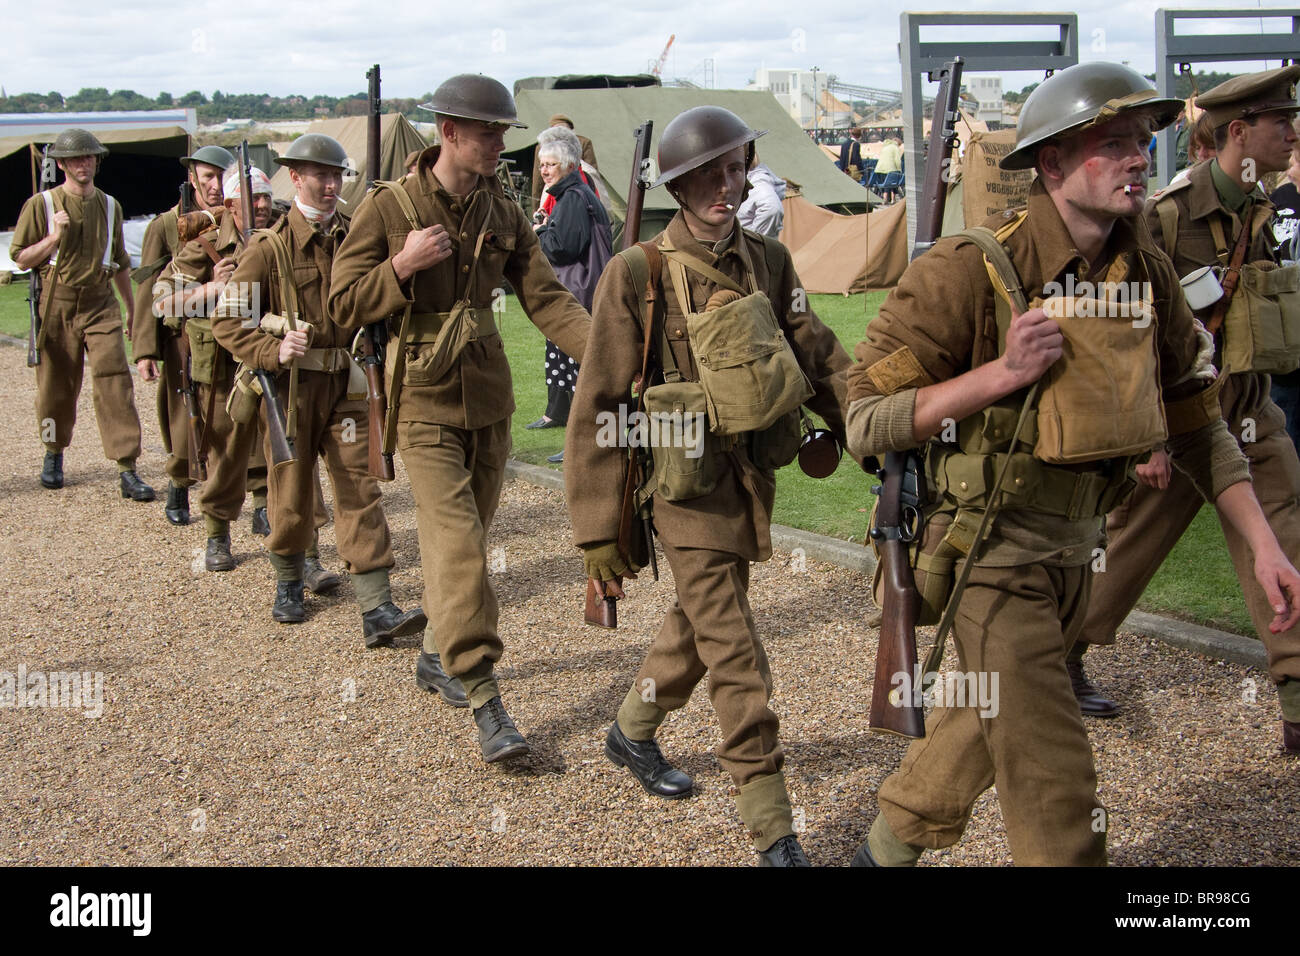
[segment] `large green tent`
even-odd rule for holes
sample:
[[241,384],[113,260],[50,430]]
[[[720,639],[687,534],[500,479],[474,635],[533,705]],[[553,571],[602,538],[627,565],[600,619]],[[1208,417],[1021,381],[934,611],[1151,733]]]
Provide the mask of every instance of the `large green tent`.
[[[735,112],[754,128],[769,131],[757,143],[760,160],[781,176],[798,184],[805,200],[847,215],[867,211],[867,191],[842,173],[779,104],[771,92],[650,87],[614,89],[521,89],[515,98],[519,116],[529,129],[512,129],[506,133],[506,158],[515,161],[517,171],[531,175],[536,136],[548,125],[551,115],[564,114],[572,119],[577,133],[590,137],[615,216],[622,217],[631,180],[635,130],[643,121],[654,120],[651,160],[656,158],[660,135],[669,121],[684,110],[703,105],[721,106]],[[678,207],[666,190],[659,188],[646,193],[640,235],[645,239],[664,228]]]
[[[365,194],[365,181],[368,117],[360,116],[318,121],[310,125],[306,132],[327,135],[337,140],[343,147],[352,166],[357,172],[346,177],[340,194],[345,203],[343,208],[347,215],[353,215]],[[402,164],[408,152],[428,146],[427,142],[401,114],[385,114],[381,116],[380,141],[380,179],[389,180],[400,178],[406,171]],[[287,167],[277,166],[265,171],[272,176],[273,195],[278,199],[288,200],[293,198],[294,190]]]

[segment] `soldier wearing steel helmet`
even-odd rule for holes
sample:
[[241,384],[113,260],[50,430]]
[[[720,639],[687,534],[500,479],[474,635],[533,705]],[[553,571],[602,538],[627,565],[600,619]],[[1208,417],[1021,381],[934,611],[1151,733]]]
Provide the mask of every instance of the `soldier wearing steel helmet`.
[[22,207],[9,252],[20,269],[41,269],[44,282],[36,406],[38,429],[46,451],[40,481],[45,488],[63,488],[63,449],[70,445],[86,355],[90,361],[96,415],[104,454],[117,463],[121,497],[139,501],[154,501],[154,490],[139,479],[134,467],[140,452],[141,430],[133,399],[133,384],[124,349],[122,312],[112,293],[115,285],[130,318],[134,307],[127,252],[123,239],[121,205],[93,185],[96,172],[108,150],[89,131],[73,128],[59,134],[49,152],[64,173],[64,183],[30,198]]
[[531,749],[503,705],[493,666],[503,653],[496,595],[488,575],[486,536],[499,502],[510,445],[510,416],[515,409],[509,368],[495,320],[494,304],[508,280],[528,318],[550,339],[575,358],[582,357],[590,323],[588,313],[555,277],[526,215],[504,195],[495,175],[506,127],[520,126],[512,96],[502,84],[483,75],[463,74],[444,81],[424,108],[435,113],[440,144],[421,153],[416,172],[365,197],[335,263],[329,304],[335,321],[350,329],[387,319],[390,331],[387,374],[390,415],[396,415],[396,446],[410,475],[417,508],[426,605],[435,610],[416,669],[417,686],[440,694],[451,706],[471,706],[484,761],[492,762],[525,756]]
[[[1274,208],[1258,182],[1264,174],[1286,169],[1297,136],[1291,122],[1300,108],[1295,95],[1300,66],[1290,66],[1236,77],[1200,95],[1197,100],[1214,128],[1218,155],[1192,169],[1186,178],[1150,198],[1143,215],[1156,243],[1172,258],[1177,274],[1184,277],[1208,266],[1223,270],[1231,265],[1238,238],[1245,244],[1241,279],[1215,332],[1215,365],[1224,371],[1217,394],[1222,416],[1250,459],[1252,483],[1271,526],[1289,556],[1300,556],[1300,460],[1285,428],[1285,416],[1270,396],[1270,374],[1284,374],[1300,367],[1300,344],[1293,331],[1300,326],[1300,265],[1278,262],[1271,225]],[[1163,449],[1157,449],[1152,463],[1160,482],[1152,487],[1142,486],[1108,521],[1107,573],[1100,579],[1076,651],[1080,659],[1088,644],[1113,644],[1117,629],[1199,510],[1202,498],[1186,476],[1170,469]],[[1256,629],[1268,653],[1269,676],[1279,691],[1283,750],[1300,754],[1300,626],[1271,633],[1272,603],[1254,581],[1251,549],[1241,535],[1225,524],[1225,538]],[[1104,706],[1105,714],[1115,713],[1115,705],[1093,691],[1083,703]],[[1197,318],[1212,325],[1218,301],[1196,310]]]
[[[189,474],[188,428],[185,402],[180,390],[180,371],[174,362],[164,362],[164,353],[178,355],[167,341],[178,336],[178,320],[169,325],[153,309],[153,283],[180,250],[177,223],[182,208],[179,204],[154,218],[146,229],[141,246],[141,265],[131,276],[142,291],[137,298],[132,340],[135,364],[142,380],[153,381],[159,378],[158,362],[163,362],[162,381],[157,390],[156,402],[159,427],[168,457],[166,468],[169,479],[164,514],[172,524],[185,525],[190,521],[189,489],[198,478]],[[222,178],[226,168],[234,163],[234,156],[221,146],[208,145],[179,160],[187,169],[187,182],[194,210],[214,210],[222,205]],[[261,487],[261,506],[265,505],[265,482]]]
[[[1037,169],[1025,209],[988,221],[988,254],[967,235],[946,238],[912,264],[869,326],[850,377],[849,445],[866,456],[924,446],[928,499],[920,542],[927,576],[963,557],[992,499],[1002,501],[958,604],[953,633],[962,680],[997,677],[997,691],[980,703],[955,693],[941,697],[898,770],[878,788],[879,813],[854,865],[914,865],[925,849],[947,847],[960,839],[979,794],[995,785],[1013,860],[1020,865],[1104,865],[1107,813],[1098,800],[1092,755],[1065,661],[1087,613],[1094,549],[1104,542],[1104,514],[1129,492],[1135,467],[1150,446],[1167,439],[1179,466],[1247,539],[1280,628],[1300,620],[1300,578],[1269,530],[1250,486],[1247,463],[1217,412],[1211,388],[1214,374],[1172,266],[1137,219],[1145,199],[1151,133],[1173,121],[1181,101],[1161,99],[1141,75],[1117,64],[1089,63],[1063,70],[1041,84],[1025,102],[1016,148],[1001,162],[1005,169]],[[1028,306],[1019,315],[1003,292],[999,245],[1013,265]],[[942,434],[947,421],[956,422],[955,442]],[[1136,293],[1126,301],[1119,289],[1134,281]]]
[[[601,433],[601,423],[628,416],[637,405],[628,388],[641,371],[646,283],[657,289],[645,399],[650,409],[676,388],[696,427],[683,423],[679,438],[652,435],[654,527],[673,572],[677,596],[606,736],[606,755],[629,770],[647,792],[665,798],[685,797],[694,788],[691,777],[667,763],[654,737],[669,713],[685,705],[704,677],[723,737],[716,756],[738,787],[737,809],[763,865],[809,865],[795,834],[776,715],[771,708],[772,682],[767,657],[748,605],[750,563],[771,558],[770,524],[775,492],[774,469],[792,461],[799,443],[799,406],[805,404],[822,416],[842,443],[846,369],[852,363],[832,332],[810,310],[789,253],[778,241],[741,229],[735,215],[748,190],[746,174],[759,132],[729,110],[708,106],[686,110],[665,127],[659,149],[660,178],[681,208],[662,234],[614,258],[595,292],[592,335],[577,387],[566,440],[566,488],[570,517],[588,576],[602,595],[623,597],[621,580],[637,572],[616,544],[627,449]],[[765,393],[784,397],[771,410],[772,424],[725,420],[721,405],[746,399],[715,390],[713,408],[698,401],[704,389],[702,367],[714,364],[716,346],[700,336],[711,325],[735,355],[770,353],[775,338],[780,362],[753,367]],[[679,472],[692,472],[698,479],[679,485]],[[795,390],[776,384],[788,374]]]
[[[365,645],[373,648],[424,629],[425,616],[419,608],[404,612],[392,602],[388,570],[395,564],[378,483],[367,471],[368,443],[364,377],[350,355],[351,335],[331,320],[325,305],[334,254],[348,232],[348,219],[336,209],[344,171],[349,168],[347,153],[335,139],[319,134],[307,134],[294,141],[277,163],[289,168],[296,195],[291,210],[269,230],[259,231],[241,256],[223,291],[210,323],[217,342],[247,366],[276,373],[276,390],[296,435],[293,460],[269,466],[269,506],[271,530],[267,545],[277,582],[272,618],[283,623],[303,622],[306,555],[314,540],[316,501],[314,467],[318,454],[323,457],[334,487],[338,553],[348,569],[361,612]],[[269,435],[263,444],[267,462],[273,462]],[[298,314],[290,315],[290,296],[297,298]],[[262,401],[264,431],[269,405]],[[296,370],[296,404],[291,383]],[[278,264],[287,260],[291,275]]]

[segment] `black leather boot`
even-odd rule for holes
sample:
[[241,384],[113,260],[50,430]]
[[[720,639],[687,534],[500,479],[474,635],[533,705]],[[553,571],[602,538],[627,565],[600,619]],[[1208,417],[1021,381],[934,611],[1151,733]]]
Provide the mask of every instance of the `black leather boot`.
[[635,741],[625,737],[616,720],[608,732],[605,743],[605,754],[614,764],[628,768],[648,793],[668,799],[678,799],[688,796],[693,788],[693,780],[689,775],[673,767],[667,762],[655,740]]
[[232,570],[236,565],[231,552],[229,534],[221,536],[208,537],[204,561],[206,570],[212,572],[222,572]]
[[390,601],[362,614],[363,622],[363,634],[366,646],[370,648],[390,644],[395,638],[415,634],[423,631],[427,624],[427,617],[420,607],[404,612]]
[[42,470],[40,476],[40,482],[46,489],[59,489],[64,486],[63,453],[46,451]]
[[254,508],[252,515],[251,524],[251,532],[255,535],[266,537],[270,534],[270,526],[266,506]]
[[531,749],[504,708],[499,695],[473,711],[473,717],[478,728],[480,745],[484,761],[489,763],[530,754]]
[[459,708],[468,707],[468,699],[460,680],[447,674],[442,667],[439,654],[421,651],[417,662],[416,679],[417,686],[424,690],[437,693],[448,705]]
[[811,867],[811,864],[795,836],[789,835],[782,838],[772,845],[768,850],[760,852],[758,866],[763,867]]
[[156,497],[154,489],[143,482],[134,470],[121,471],[119,475],[121,497],[140,502],[149,502],[154,501]]
[[1116,716],[1120,710],[1115,702],[1101,695],[1098,690],[1090,681],[1083,670],[1081,655],[1077,657],[1067,657],[1067,670],[1070,676],[1073,692],[1079,704],[1082,715],[1086,717],[1109,718]]
[[275,600],[272,611],[273,620],[283,623],[297,623],[305,620],[304,596],[302,581],[278,581]]
[[189,487],[180,487],[173,482],[169,482],[165,507],[165,515],[168,521],[175,525],[189,525],[191,518],[189,504]]

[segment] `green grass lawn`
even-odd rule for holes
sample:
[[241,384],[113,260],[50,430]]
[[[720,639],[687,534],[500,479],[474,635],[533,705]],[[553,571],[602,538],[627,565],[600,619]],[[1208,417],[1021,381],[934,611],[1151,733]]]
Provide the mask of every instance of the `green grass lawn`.
[[[1253,633],[1213,507],[1205,506],[1153,580],[1140,604],[1143,609],[1241,633]],[[871,480],[846,456],[835,474],[821,482],[807,477],[794,465],[777,473],[776,522],[858,542],[864,539],[869,516]],[[545,465],[545,458],[563,448],[564,432],[558,429],[528,431],[523,426],[541,416],[547,402],[543,375],[544,337],[525,317],[516,300],[511,296],[498,320],[514,377],[517,411],[512,423],[513,455],[520,460]],[[850,353],[886,296],[883,292],[847,297],[820,295],[810,297],[816,314],[835,332]],[[26,281],[0,287],[0,332],[25,339],[27,331]]]

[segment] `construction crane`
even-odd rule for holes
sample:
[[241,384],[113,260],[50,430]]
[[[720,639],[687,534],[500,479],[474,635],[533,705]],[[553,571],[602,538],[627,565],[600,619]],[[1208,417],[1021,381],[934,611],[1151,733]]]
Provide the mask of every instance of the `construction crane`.
[[671,34],[660,56],[650,72],[653,76],[660,77],[668,55],[669,51],[675,40],[675,34]]

